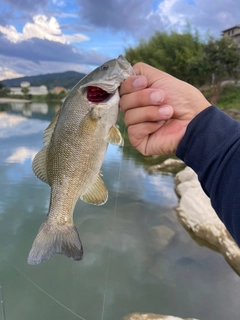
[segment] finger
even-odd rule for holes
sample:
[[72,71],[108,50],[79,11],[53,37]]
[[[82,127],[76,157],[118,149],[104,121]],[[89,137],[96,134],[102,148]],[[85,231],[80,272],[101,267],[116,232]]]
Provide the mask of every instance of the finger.
[[132,76],[128,78],[121,84],[119,92],[121,96],[128,93],[143,89],[147,87],[147,80],[145,76],[141,76]]
[[134,125],[129,126],[128,129],[128,133],[129,139],[133,147],[137,147],[141,142],[144,138],[148,137],[148,136],[161,128],[165,123],[165,121],[160,121],[158,122],[149,122],[141,123]]
[[150,87],[153,83],[161,78],[162,79],[166,77],[166,76],[169,77],[169,75],[164,72],[163,71],[151,66],[147,64],[142,62],[137,62],[133,67],[136,74],[139,75],[146,77],[147,81],[147,86]]
[[127,109],[134,108],[144,106],[159,105],[163,102],[165,98],[165,94],[163,90],[159,89],[147,89],[149,88],[139,91],[133,92],[129,94],[123,95],[120,100],[120,107],[125,113]]
[[157,122],[163,120],[167,120],[172,117],[173,113],[173,109],[170,105],[164,105],[160,107],[152,106],[143,107],[132,109],[127,110],[125,114],[125,122],[127,126],[128,126],[144,122]]

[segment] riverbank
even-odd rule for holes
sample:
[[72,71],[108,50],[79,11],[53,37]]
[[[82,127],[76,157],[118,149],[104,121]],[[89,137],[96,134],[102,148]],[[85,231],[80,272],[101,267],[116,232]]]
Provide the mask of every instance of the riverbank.
[[[175,191],[179,199],[177,207],[175,208],[179,219],[184,227],[198,244],[209,248],[222,254],[226,260],[236,273],[240,276],[240,250],[236,243],[227,230],[224,224],[222,223],[211,205],[210,200],[204,192],[201,186],[196,173],[190,168],[190,167],[186,167],[175,175]],[[150,167],[152,171],[168,169],[173,172],[172,167],[181,168],[181,162],[184,167],[184,163],[177,159],[168,159],[159,165]]]
[[8,98],[6,97],[0,97],[0,104],[6,103],[21,102],[25,103],[30,102],[31,102],[31,100],[23,99]]

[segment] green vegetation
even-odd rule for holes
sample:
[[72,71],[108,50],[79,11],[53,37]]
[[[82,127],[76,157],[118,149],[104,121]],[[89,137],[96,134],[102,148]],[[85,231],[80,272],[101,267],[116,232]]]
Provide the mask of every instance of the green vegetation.
[[30,99],[31,98],[29,94],[29,88],[27,87],[23,87],[22,86],[21,91],[23,94],[24,99]]
[[223,87],[221,85],[222,81],[230,77],[237,80],[239,71],[240,63],[240,54],[238,44],[231,39],[232,38],[224,37],[218,40],[213,39],[215,38],[210,37],[207,43],[204,47],[204,55],[203,60],[205,68],[205,72],[208,78],[211,76],[212,78],[212,95],[210,100],[213,105],[217,103]]
[[5,85],[0,82],[0,97],[7,97],[10,92],[10,89],[5,86]]
[[7,93],[6,95],[1,95],[1,91],[0,93],[0,97],[6,97],[16,99],[25,99],[30,100],[36,102],[49,102],[53,101],[54,102],[58,102],[65,98],[67,95],[68,94],[62,91],[58,94],[49,92],[47,95],[27,95],[29,94],[23,95],[15,95]]
[[174,31],[170,33],[156,31],[154,35],[147,41],[142,40],[139,45],[134,48],[126,49],[125,54],[130,63],[134,64],[139,61],[147,63],[155,67],[167,72],[180,79],[188,82],[196,86],[209,85],[209,98],[212,104],[217,104],[222,89],[221,82],[227,79],[235,79],[239,76],[240,64],[240,56],[239,45],[230,38],[226,37],[215,39],[211,36],[207,36],[205,40],[201,40],[197,31],[193,32],[189,29],[184,33],[180,34]]
[[157,68],[169,73],[178,78],[196,85],[201,83],[202,77],[200,62],[203,55],[203,45],[200,40],[198,33],[193,34],[188,32],[181,34],[174,32],[169,33],[156,31],[154,36],[151,37],[148,41],[142,40],[138,46],[134,48],[130,48],[126,50],[125,55],[129,62],[133,64],[140,61],[147,63]]
[[[240,87],[235,84],[227,84],[221,87],[221,91],[219,95],[219,100],[218,98],[217,106],[222,109],[233,109],[240,110]],[[209,86],[202,89],[201,90],[205,97],[210,101],[211,98],[213,94],[213,86]]]
[[56,101],[60,101],[66,97],[67,95],[67,93],[63,91],[61,91],[61,92],[57,94],[58,93],[54,93],[50,92],[46,95],[33,95],[31,99],[32,101],[41,102]]
[[235,109],[240,110],[240,87],[239,87],[232,85],[227,85],[223,87],[220,94],[218,103],[218,107],[224,109]]

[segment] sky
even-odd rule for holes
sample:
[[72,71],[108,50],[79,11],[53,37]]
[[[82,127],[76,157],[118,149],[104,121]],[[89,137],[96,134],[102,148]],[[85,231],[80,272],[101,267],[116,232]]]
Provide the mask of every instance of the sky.
[[173,30],[182,32],[188,23],[203,35],[207,32],[217,37],[221,36],[221,31],[236,25],[240,24],[239,12],[240,8],[240,0],[109,0],[1,0],[0,5],[0,80],[33,75],[69,71],[69,70],[87,73],[99,65],[110,59],[115,58],[120,54],[124,54],[125,49],[136,46],[142,38],[146,40],[157,31],[167,31]]

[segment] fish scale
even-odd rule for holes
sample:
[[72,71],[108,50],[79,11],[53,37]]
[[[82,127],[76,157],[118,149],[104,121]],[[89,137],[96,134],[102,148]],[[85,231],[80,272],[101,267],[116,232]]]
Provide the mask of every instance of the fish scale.
[[[105,156],[108,144],[123,145],[123,140],[121,134],[115,125],[117,119],[119,106],[119,96],[118,89],[121,83],[128,77],[135,74],[131,66],[124,57],[120,56],[116,59],[112,59],[96,69],[79,81],[66,98],[62,106],[44,133],[44,147],[34,158],[32,167],[35,174],[42,181],[48,183],[51,188],[49,209],[47,217],[40,227],[39,231],[34,241],[28,257],[28,264],[38,264],[48,259],[55,253],[62,254],[74,260],[81,260],[83,256],[83,249],[78,232],[73,222],[73,213],[76,203],[80,199],[91,204],[98,205],[104,204],[108,198],[108,192],[102,178],[100,170]],[[89,90],[95,92],[89,94]]]

